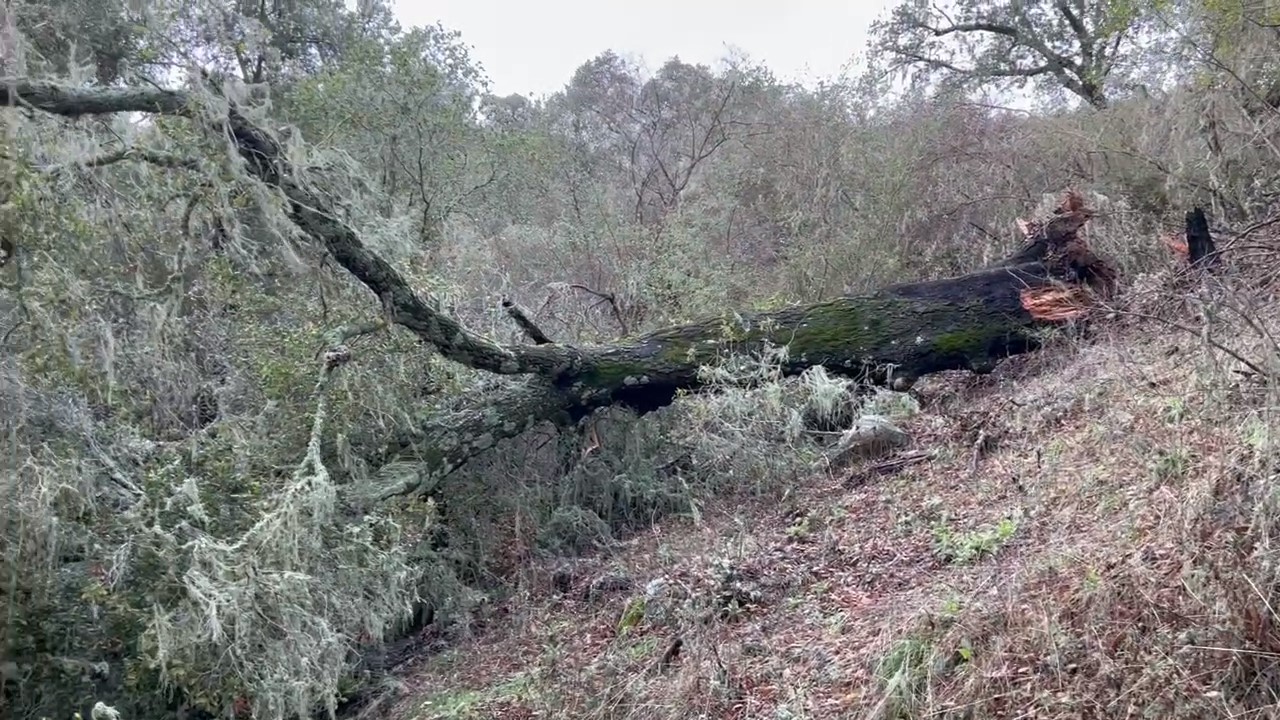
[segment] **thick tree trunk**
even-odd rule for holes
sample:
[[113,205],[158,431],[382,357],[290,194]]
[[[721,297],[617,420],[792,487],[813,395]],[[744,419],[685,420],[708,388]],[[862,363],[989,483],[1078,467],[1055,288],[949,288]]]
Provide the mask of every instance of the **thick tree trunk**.
[[[452,360],[498,374],[531,376],[503,393],[477,400],[468,410],[425,418],[413,434],[391,439],[372,455],[385,465],[377,481],[347,490],[346,498],[357,506],[425,489],[475,455],[542,422],[570,424],[603,406],[624,405],[644,414],[672,403],[679,393],[703,387],[701,368],[725,356],[785,346],[784,372],[792,376],[818,364],[835,373],[905,388],[922,375],[957,369],[986,372],[1005,357],[1036,349],[1037,328],[1083,317],[1095,292],[1109,293],[1115,274],[1076,235],[1091,215],[1073,192],[1050,220],[1026,225],[1027,245],[1000,265],[956,278],[897,285],[869,294],[767,312],[728,314],[602,346],[574,346],[542,341],[534,345],[501,346],[471,332],[416,294],[404,278],[327,209],[330,204],[300,183],[275,138],[249,120],[231,103],[217,129],[230,133],[253,175],[284,192],[293,221],[380,299],[389,320],[419,335]],[[14,82],[0,88],[0,102],[21,101],[31,107],[66,116],[133,111],[191,115],[192,97],[181,91],[69,89],[45,83]]]
[[[782,373],[793,376],[819,364],[834,373],[905,390],[920,376],[951,370],[989,372],[1004,358],[1037,349],[1040,330],[1085,313],[1088,295],[1081,287],[1064,284],[1059,271],[1042,261],[988,269],[955,278],[892,286],[874,293],[767,312],[711,317],[691,324],[659,330],[627,342],[591,348],[546,344],[537,346],[549,367],[566,368],[557,374],[537,377],[480,402],[466,412],[426,417],[414,433],[395,438],[377,454],[389,469],[382,479],[358,491],[361,505],[430,487],[434,482],[502,439],[518,436],[543,421],[566,426],[601,407],[623,405],[643,414],[670,405],[681,391],[694,391],[704,386],[700,368],[730,354],[755,353],[770,347],[787,347]],[[412,472],[392,471],[395,459],[412,462]]]

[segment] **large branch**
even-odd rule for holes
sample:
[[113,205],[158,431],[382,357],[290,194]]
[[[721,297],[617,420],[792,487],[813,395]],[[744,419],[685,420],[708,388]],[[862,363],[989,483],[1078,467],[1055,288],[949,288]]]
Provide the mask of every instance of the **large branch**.
[[[949,61],[925,54],[919,50],[894,44],[891,51],[907,62],[972,78],[990,77],[1001,78],[1035,77],[1050,74],[1066,89],[1100,109],[1108,103],[1097,85],[1101,76],[1091,77],[1105,69],[1096,52],[1097,41],[1069,6],[1060,2],[1057,6],[1078,39],[1080,60],[1054,49],[1029,22],[1025,15],[1011,23],[984,18],[958,23],[947,19],[948,25],[939,26],[918,18],[905,18],[905,27],[938,38],[986,33],[1007,39],[1013,47],[996,51],[997,62],[1010,62],[1008,67],[966,68]],[[1005,56],[1019,46],[1034,52],[1043,61],[1028,68]]]
[[1049,65],[1058,68],[1075,71],[1079,69],[1074,60],[1054,50],[1033,31],[987,20],[979,20],[966,23],[954,23],[945,27],[937,27],[921,21],[912,22],[915,28],[929,32],[935,37],[945,37],[949,35],[985,32],[1003,36],[1038,53]]
[[[217,125],[231,136],[251,172],[262,181],[281,190],[289,202],[289,214],[294,223],[309,236],[325,246],[331,256],[379,298],[391,320],[436,346],[446,358],[500,375],[552,371],[541,355],[518,348],[503,347],[470,331],[415,292],[404,277],[378,254],[369,250],[354,231],[331,212],[328,204],[301,182],[286,159],[281,143],[229,103]],[[195,96],[185,91],[140,88],[120,89],[70,88],[47,82],[0,80],[0,104],[24,106],[66,117],[127,112],[142,112],[193,116]]]
[[1047,64],[1030,67],[1014,66],[1007,68],[999,68],[979,69],[975,67],[963,67],[942,59],[925,55],[906,49],[895,49],[894,52],[909,63],[915,63],[969,77],[1030,78],[1057,72],[1057,67],[1051,64]]
[[[413,473],[383,473],[383,479],[349,491],[348,499],[362,504],[426,488],[479,453],[544,421],[567,425],[602,407],[621,404],[643,414],[668,405],[682,392],[704,387],[703,367],[729,355],[787,347],[781,370],[789,376],[820,365],[835,373],[905,388],[921,376],[948,370],[988,371],[1004,357],[1037,349],[1039,328],[1082,316],[1088,309],[1091,287],[1109,293],[1114,277],[1109,267],[1092,255],[1076,234],[1091,215],[1073,193],[1051,220],[1027,226],[1028,243],[1017,253],[995,267],[954,278],[892,286],[873,293],[773,311],[724,315],[661,330],[612,345],[578,347],[547,342],[531,346],[502,347],[473,333],[414,293],[404,278],[329,211],[323,201],[296,179],[277,142],[229,103],[217,124],[231,136],[250,170],[262,181],[281,190],[290,203],[289,214],[298,227],[327,248],[334,259],[382,300],[390,320],[412,330],[453,360],[496,373],[535,375],[506,391],[474,402],[461,411],[427,416],[413,432],[391,439],[375,454],[390,467],[397,458],[413,461]],[[15,101],[67,116],[124,111],[188,113],[191,98],[174,91],[70,90],[42,83],[17,82],[0,89],[0,101]]]

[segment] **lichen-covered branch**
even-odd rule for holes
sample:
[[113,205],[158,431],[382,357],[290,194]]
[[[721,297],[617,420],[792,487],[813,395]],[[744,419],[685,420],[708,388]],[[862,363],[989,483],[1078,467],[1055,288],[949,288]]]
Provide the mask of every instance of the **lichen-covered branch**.
[[458,410],[424,412],[412,430],[392,438],[377,438],[375,447],[361,448],[381,469],[372,480],[345,490],[344,499],[358,513],[392,497],[414,493],[431,492],[437,482],[478,455],[491,449],[501,441],[519,436],[543,422],[564,427],[581,418],[588,409],[552,383],[542,378],[532,378],[515,383],[512,387],[482,398]]
[[60,173],[77,166],[88,168],[103,167],[126,161],[134,160],[169,169],[198,170],[201,166],[200,159],[184,157],[160,151],[130,146],[73,163],[47,166],[38,168],[40,172],[52,174]]
[[0,80],[0,105],[22,106],[60,116],[74,118],[86,116],[127,112],[142,112],[173,115],[189,115],[191,95],[183,91],[154,88],[111,88],[66,86],[56,83],[7,78]]
[[[230,135],[251,172],[262,181],[281,190],[290,203],[289,214],[294,223],[309,236],[324,245],[334,260],[372,291],[389,311],[390,319],[436,346],[444,357],[481,369],[502,374],[549,372],[544,358],[528,354],[526,349],[503,347],[470,331],[448,315],[440,312],[413,290],[405,278],[380,256],[368,249],[354,231],[334,215],[326,202],[302,183],[287,160],[282,146],[273,136],[247,118],[230,102],[224,120],[218,120],[219,128]],[[69,88],[48,82],[9,80],[0,82],[0,104],[24,106],[67,117],[124,112],[148,112],[191,116],[195,96],[178,90]]]

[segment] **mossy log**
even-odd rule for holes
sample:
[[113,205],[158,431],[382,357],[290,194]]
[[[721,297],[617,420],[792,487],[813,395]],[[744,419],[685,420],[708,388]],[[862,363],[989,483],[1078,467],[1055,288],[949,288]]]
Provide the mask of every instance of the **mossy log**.
[[[1003,358],[1037,349],[1040,328],[1082,317],[1096,292],[1109,293],[1114,284],[1114,271],[1090,252],[1077,233],[1092,215],[1073,192],[1049,220],[1024,224],[1028,243],[997,266],[953,278],[895,285],[872,293],[764,312],[728,313],[607,345],[579,346],[551,342],[503,346],[471,332],[416,293],[396,269],[366,246],[354,231],[327,209],[332,205],[301,182],[275,137],[246,118],[232,101],[213,121],[234,140],[251,173],[284,193],[292,221],[379,298],[388,320],[417,334],[449,359],[496,374],[526,376],[525,380],[496,395],[480,398],[467,410],[425,417],[413,433],[392,439],[369,454],[386,467],[379,481],[348,489],[348,499],[360,505],[423,489],[502,439],[517,436],[543,421],[569,425],[601,407],[623,405],[643,414],[672,403],[679,393],[703,387],[702,367],[726,355],[758,352],[770,346],[788,349],[782,370],[792,376],[818,364],[835,373],[905,389],[920,376],[950,370],[989,371]],[[12,81],[0,85],[0,102],[16,103],[64,116],[133,111],[183,115],[208,121],[210,114],[190,112],[196,97],[180,90],[68,88],[41,82]],[[409,460],[413,472],[399,472],[397,460]]]
[[1065,297],[1075,301],[1067,312],[1077,318],[1086,310],[1082,301],[1088,297],[1078,286],[1064,284],[1059,270],[1041,261],[983,270],[955,278],[891,286],[870,294],[765,312],[721,315],[650,333],[635,339],[597,347],[546,344],[533,347],[548,365],[562,370],[527,380],[460,413],[427,416],[414,433],[395,438],[378,453],[386,463],[398,458],[412,460],[415,472],[409,475],[390,473],[386,480],[368,487],[364,500],[374,501],[421,489],[502,439],[519,435],[541,422],[567,425],[604,406],[625,406],[641,414],[670,405],[681,392],[695,391],[705,385],[701,368],[731,354],[754,353],[771,346],[788,349],[780,370],[793,376],[819,364],[835,374],[906,390],[918,377],[949,370],[989,373],[1001,359],[1038,349],[1044,329],[1069,318],[1043,318],[1031,302],[1042,293],[1057,298],[1051,307],[1062,308]]

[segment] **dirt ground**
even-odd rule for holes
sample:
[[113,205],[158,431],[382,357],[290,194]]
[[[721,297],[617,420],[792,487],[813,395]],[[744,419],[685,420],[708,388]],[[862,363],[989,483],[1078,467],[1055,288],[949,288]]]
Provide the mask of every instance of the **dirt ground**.
[[[1240,665],[1191,648],[1233,635],[1235,613],[1213,606],[1231,584],[1187,581],[1225,527],[1223,489],[1248,453],[1246,408],[1231,393],[1246,392],[1189,339],[1116,330],[1117,334],[1008,361],[992,375],[934,377],[915,389],[923,410],[903,425],[913,443],[890,460],[817,476],[776,503],[746,504],[732,498],[705,509],[698,520],[672,519],[590,558],[531,567],[514,596],[494,609],[483,628],[413,668],[390,715],[399,720],[508,718],[1227,717],[1234,710],[1224,685]],[[1186,634],[1203,630],[1200,644]]]

